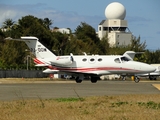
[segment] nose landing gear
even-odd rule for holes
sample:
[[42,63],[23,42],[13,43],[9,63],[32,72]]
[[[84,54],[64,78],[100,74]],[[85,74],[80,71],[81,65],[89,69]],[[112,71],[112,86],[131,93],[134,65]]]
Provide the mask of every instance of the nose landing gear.
[[[131,79],[135,81],[135,83],[138,83],[140,80],[141,79],[137,76],[131,76]],[[122,76],[122,80],[126,80],[126,77],[124,76]]]
[[135,75],[134,80],[137,84],[140,80],[140,78],[136,76]]

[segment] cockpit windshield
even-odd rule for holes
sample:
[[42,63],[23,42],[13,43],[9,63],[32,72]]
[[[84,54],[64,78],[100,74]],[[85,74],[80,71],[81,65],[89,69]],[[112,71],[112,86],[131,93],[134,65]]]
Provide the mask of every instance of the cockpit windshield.
[[117,58],[114,60],[116,63],[121,63],[125,62],[130,61],[130,59],[124,56],[123,57]]
[[124,62],[130,61],[130,59],[124,56],[122,58],[121,56],[121,61]]

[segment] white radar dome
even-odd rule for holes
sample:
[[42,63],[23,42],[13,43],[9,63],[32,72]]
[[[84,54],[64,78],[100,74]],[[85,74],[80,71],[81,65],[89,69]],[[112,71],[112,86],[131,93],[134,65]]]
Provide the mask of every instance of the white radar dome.
[[114,3],[110,3],[106,8],[105,11],[105,15],[107,19],[119,19],[124,20],[124,19],[126,15],[126,10],[124,6],[120,3],[116,2],[112,2]]

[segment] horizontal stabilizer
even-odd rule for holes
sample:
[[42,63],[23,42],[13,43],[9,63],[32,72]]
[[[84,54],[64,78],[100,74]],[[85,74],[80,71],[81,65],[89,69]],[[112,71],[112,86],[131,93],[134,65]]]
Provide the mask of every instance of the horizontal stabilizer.
[[45,67],[50,65],[47,64],[37,64],[34,66],[41,67]]
[[60,71],[58,70],[47,69],[42,72],[44,73],[56,73]]
[[30,49],[30,53],[31,51],[35,56],[37,58],[52,58],[50,57],[56,58],[56,55],[53,53],[47,48],[42,44],[40,43],[38,38],[36,37],[28,36],[24,36],[26,37],[22,37],[19,39],[15,39],[8,37],[9,38],[5,38],[5,40],[10,40],[21,41],[25,42],[28,47]]

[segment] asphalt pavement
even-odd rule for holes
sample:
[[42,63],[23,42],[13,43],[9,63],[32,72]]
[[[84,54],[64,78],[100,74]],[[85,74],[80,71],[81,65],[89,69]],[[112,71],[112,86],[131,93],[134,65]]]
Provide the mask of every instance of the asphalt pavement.
[[63,98],[70,97],[76,97],[81,96],[79,97],[96,96],[101,96],[108,95],[106,96],[115,95],[135,94],[160,94],[160,90],[159,89],[160,85],[160,81],[141,81],[138,83],[133,82],[135,81],[99,81],[96,83],[92,83],[89,81],[84,81],[81,83],[75,83],[75,81],[66,80],[62,81],[31,81],[7,82],[4,80],[0,80],[0,100],[3,101],[19,100],[24,99],[40,99],[38,98],[45,99]]

